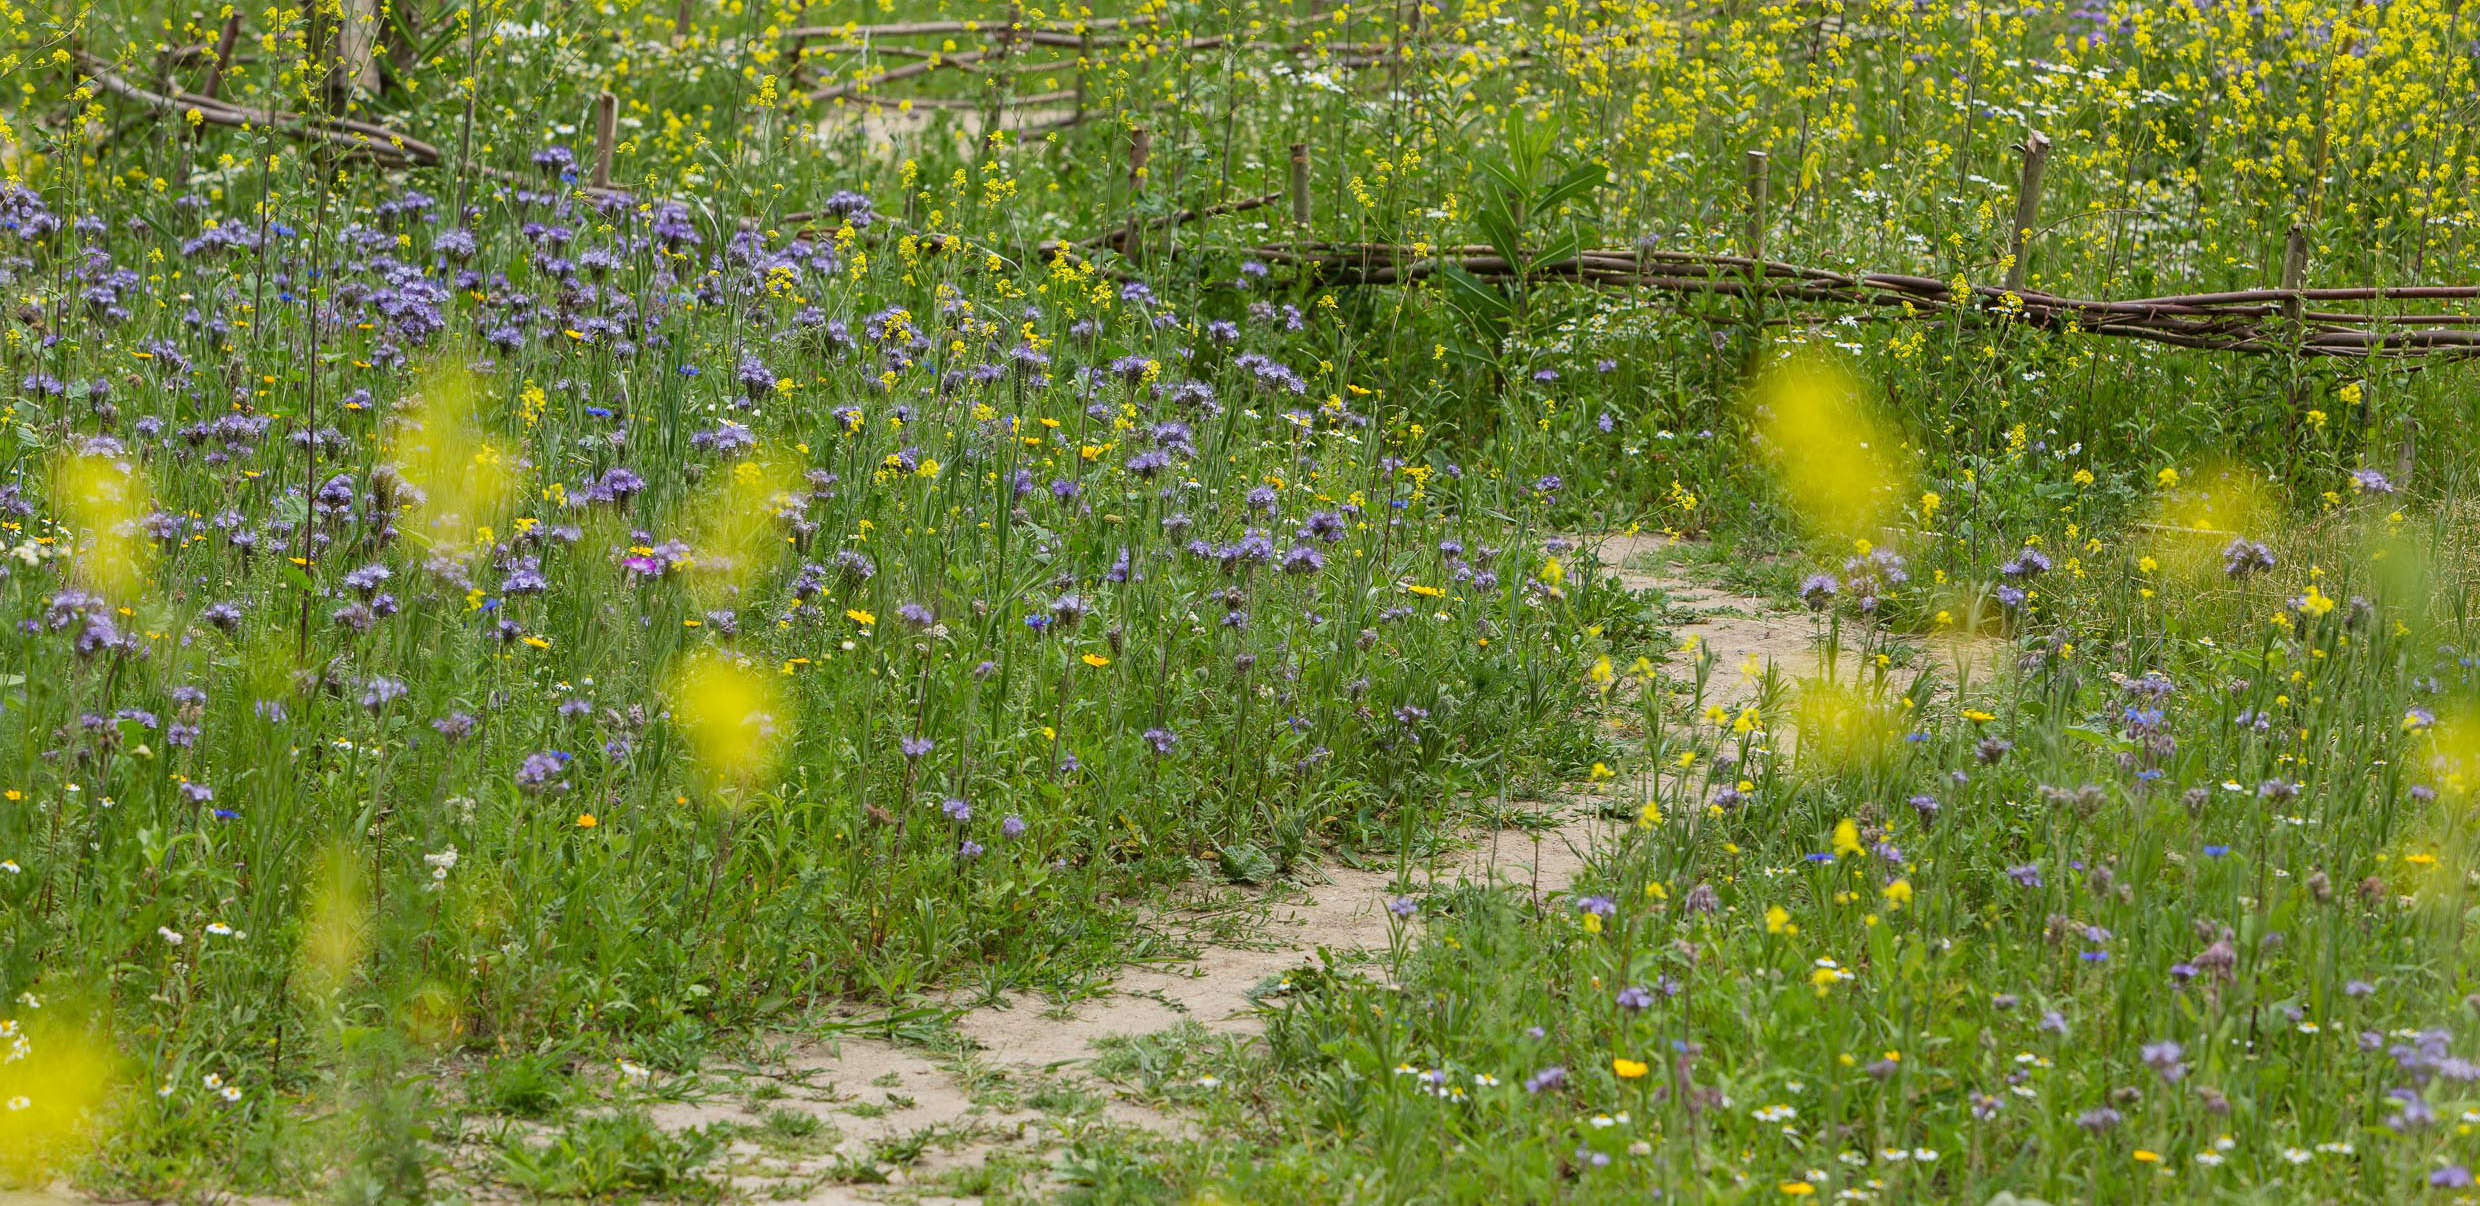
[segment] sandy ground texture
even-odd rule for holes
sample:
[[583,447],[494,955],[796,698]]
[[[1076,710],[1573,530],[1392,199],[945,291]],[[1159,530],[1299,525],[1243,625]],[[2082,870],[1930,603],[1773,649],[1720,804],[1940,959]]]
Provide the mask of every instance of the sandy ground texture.
[[[1827,678],[1820,652],[1821,621],[1803,612],[1787,611],[1762,598],[1710,583],[1709,550],[1656,533],[1591,536],[1580,543],[1627,590],[1655,592],[1663,601],[1679,646],[1662,669],[1664,681],[1683,684],[1692,680],[1699,657],[1710,655],[1705,701],[1733,708],[1755,701],[1769,673],[1789,695],[1806,683]],[[1940,695],[1952,690],[1958,682],[1979,682],[1992,674],[2008,646],[1993,638],[1951,633],[1903,638],[1897,643],[1907,661],[1893,677],[1898,683],[1924,668],[1934,670]],[[1862,651],[1861,633],[1847,622],[1833,679],[1848,685],[1860,680],[1870,668],[1872,654]]]
[[[1418,866],[1379,869],[1332,866],[1311,873],[1317,882],[1274,886],[1251,903],[1261,920],[1244,934],[1204,941],[1189,962],[1127,968],[1103,994],[1065,1003],[1016,992],[963,1011],[953,1026],[975,1051],[946,1060],[873,1041],[804,1051],[804,1063],[840,1086],[898,1077],[911,1104],[857,1124],[839,1117],[842,1143],[806,1162],[768,1170],[780,1180],[757,1196],[812,1202],[919,1199],[922,1182],[979,1160],[1047,1161],[1083,1125],[1132,1127],[1172,1137],[1186,1133],[1179,1116],[1130,1100],[1123,1079],[1110,1075],[1111,1051],[1172,1033],[1245,1043],[1262,1029],[1259,999],[1279,995],[1287,975],[1316,965],[1323,951],[1346,960],[1383,954],[1405,926],[1386,907],[1396,898],[1463,883],[1507,885],[1542,897],[1564,890],[1615,826],[1588,797],[1536,805],[1523,826],[1479,834],[1468,846]],[[1706,700],[1735,707],[1753,700],[1768,675],[1789,684],[1820,674],[1811,618],[1782,611],[1767,600],[1702,582],[1665,536],[1628,535],[1587,539],[1603,567],[1630,590],[1655,593],[1682,644],[1691,638],[1710,660]],[[819,1168],[848,1170],[872,1149],[908,1132],[932,1130],[955,1140],[910,1168],[883,1169],[887,1185],[857,1185],[820,1178]],[[1079,1118],[981,1105],[963,1084],[975,1080],[1103,1103]],[[720,1100],[663,1113],[665,1125],[694,1125],[738,1116],[739,1106]],[[1674,683],[1694,673],[1695,650],[1674,654],[1662,677]]]

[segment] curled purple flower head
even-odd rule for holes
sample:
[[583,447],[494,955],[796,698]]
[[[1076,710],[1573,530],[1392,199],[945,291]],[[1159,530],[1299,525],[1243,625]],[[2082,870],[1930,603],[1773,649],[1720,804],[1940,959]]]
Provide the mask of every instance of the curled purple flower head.
[[2276,559],[2272,551],[2264,544],[2241,537],[2233,539],[2222,551],[2226,576],[2233,579],[2240,579],[2275,567]]
[[2163,1040],[2144,1044],[2140,1051],[2143,1062],[2160,1076],[2165,1083],[2175,1083],[2183,1077],[2185,1072],[2183,1046],[2174,1040]]
[[2011,559],[2001,566],[2000,572],[2010,578],[2027,579],[2038,576],[2050,570],[2054,564],[2048,556],[2035,547],[2025,546]]
[[344,578],[345,585],[367,597],[378,590],[392,575],[390,568],[380,563],[372,563],[348,572]]
[[1941,803],[1933,796],[1925,793],[1912,795],[1907,802],[1914,810],[1924,829],[1934,824],[1941,812]]
[[1841,584],[1834,575],[1822,572],[1811,575],[1801,583],[1799,594],[1803,602],[1813,610],[1822,610],[1829,605],[1840,589]]
[[407,693],[407,687],[401,680],[380,676],[373,676],[365,681],[361,702],[365,708],[376,711]]
[[748,400],[755,402],[777,388],[777,378],[772,370],[761,360],[754,356],[744,356],[737,367],[736,378]]
[[572,759],[572,755],[563,751],[549,750],[528,755],[519,766],[515,777],[519,786],[529,790],[541,790],[551,787]]
[[2428,1127],[2436,1122],[2436,1114],[2433,1106],[2417,1088],[2398,1088],[2388,1090],[2388,1096],[2396,1102],[2396,1112],[2386,1119],[2386,1126],[2399,1132],[2407,1132]]
[[1409,896],[1399,896],[1390,901],[1387,907],[1389,912],[1399,918],[1410,918],[1418,912],[1418,902]]
[[1654,1002],[1653,994],[1647,987],[1631,985],[1621,989],[1614,998],[1616,1004],[1620,1009],[1630,1012],[1640,1012],[1651,1007]]
[[637,473],[625,467],[616,466],[604,471],[586,491],[585,497],[588,502],[605,502],[624,504],[631,498],[645,489],[646,483]]
[[934,742],[931,738],[920,736],[907,736],[900,739],[899,748],[904,757],[911,759],[918,758],[931,752],[934,747]]
[[1536,1094],[1563,1087],[1567,1080],[1567,1072],[1563,1066],[1554,1064],[1543,1068],[1526,1079],[1524,1086],[1526,1092]]
[[1028,828],[1027,824],[1021,817],[1014,814],[1009,814],[1002,819],[1000,830],[1003,837],[1013,840],[1022,836]]
[[2392,495],[2397,487],[2384,475],[2375,469],[2361,468],[2353,471],[2351,475],[2351,487],[2354,492],[2378,495]]
[[822,213],[843,219],[857,230],[865,228],[870,224],[874,216],[873,203],[869,197],[861,193],[849,190],[839,190],[825,199],[821,205]]
[[970,822],[973,814],[972,806],[964,799],[951,797],[944,800],[941,805],[942,814],[949,820],[960,823]]

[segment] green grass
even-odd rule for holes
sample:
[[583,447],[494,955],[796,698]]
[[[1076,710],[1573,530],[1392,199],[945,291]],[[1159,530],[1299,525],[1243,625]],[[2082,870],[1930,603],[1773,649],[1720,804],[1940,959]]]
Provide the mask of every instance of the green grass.
[[[1196,884],[1277,889],[1311,863],[1425,857],[1606,765],[1642,827],[1546,904],[1478,890],[1433,897],[1403,959],[1294,977],[1260,1047],[1154,1035],[1106,1051],[1103,1074],[1201,1121],[1191,1141],[1083,1127],[1049,1165],[955,1174],[958,1190],[1093,1200],[1591,1200],[1872,1195],[1879,1200],[2408,1199],[2467,1165],[2469,870],[2471,369],[2454,363],[2199,354],[1987,322],[1917,322],[1525,282],[1334,288],[1260,246],[1285,239],[1469,245],[1544,264],[1576,245],[1746,251],[1743,155],[1772,155],[1767,253],[1804,263],[1999,280],[2024,125],[2056,140],[2029,281],[2112,296],[2263,287],[2296,221],[2315,285],[2471,280],[2476,267],[2469,21],[2444,5],[1975,10],[1906,5],[1443,9],[1164,6],[1162,37],[1240,33],[1309,50],[1095,40],[1008,87],[1081,92],[1077,125],[977,144],[951,110],[882,155],[858,109],[784,100],[973,36],[895,35],[793,61],[789,27],[1000,15],[957,3],[690,6],[623,0],[593,8],[393,5],[385,88],[331,101],[302,10],[246,13],[226,98],[379,122],[446,150],[442,166],[382,173],[269,128],[199,127],[81,87],[80,49],[145,87],[200,88],[222,13],[131,4],[0,11],[0,272],[12,300],[1,347],[0,984],[27,1054],[0,1068],[0,1177],[126,1195],[284,1194],[415,1201],[462,1177],[545,1197],[715,1195],[715,1135],[654,1128],[644,1101],[697,1097],[773,1028],[863,1018],[952,1053],[940,1014],[962,994],[1089,994],[1118,968],[1192,948],[1147,918]],[[1855,694],[1778,684],[1749,715],[1639,677],[1682,618],[1601,578],[1562,538],[1634,527],[1688,537],[1671,572],[1788,601],[1823,572],[1834,652],[1865,670]],[[1886,437],[1799,442],[1748,376],[1794,344],[1836,357],[1860,384],[1834,414]],[[1058,261],[1039,244],[1285,187],[1291,143],[1311,149],[1309,225],[1250,208]],[[1951,693],[1893,638],[2005,641],[2008,669]],[[596,92],[621,111],[617,202],[578,188]],[[916,1133],[842,1173],[873,1178],[961,1135]],[[447,1167],[472,1118],[506,1130],[491,1169]],[[946,70],[879,94],[956,100],[985,81]],[[2231,539],[2265,541],[2271,569],[2226,574]],[[1086,1118],[1087,1092],[1045,1083],[1032,1105]],[[787,1146],[816,1138],[780,1108],[749,1124]],[[1820,523],[1818,481],[1869,522]]]

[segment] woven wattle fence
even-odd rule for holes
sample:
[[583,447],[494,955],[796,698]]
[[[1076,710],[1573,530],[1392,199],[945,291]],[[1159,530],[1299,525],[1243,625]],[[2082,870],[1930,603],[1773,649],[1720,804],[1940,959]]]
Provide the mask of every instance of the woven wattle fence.
[[[1830,271],[1738,256],[1620,249],[1584,251],[1570,258],[1525,269],[1527,281],[1566,281],[1681,296],[1719,296],[1822,307],[1876,307],[1902,317],[2003,321],[2215,351],[2357,357],[2480,353],[2480,314],[2443,313],[2436,303],[2480,301],[2480,286],[2431,286],[2267,289],[2116,300],[2082,299],[1999,285],[1969,285],[1906,274]],[[1519,275],[1507,260],[1484,246],[1432,249],[1419,256],[1398,245],[1301,242],[1265,244],[1248,250],[1262,260],[1299,265],[1322,285],[1403,285],[1436,276],[1449,265],[1482,280],[1505,281]],[[2378,308],[2408,304],[2411,308],[2393,314]]]
[[[2451,303],[2480,304],[2480,284],[2303,288],[2306,243],[2293,227],[2279,285],[2267,288],[2112,300],[2071,297],[2029,288],[2023,283],[2049,142],[2035,131],[2018,148],[2021,171],[2004,284],[1981,284],[1902,273],[1806,267],[1764,258],[1766,155],[1748,153],[1748,256],[1640,248],[1593,249],[1520,268],[1490,246],[1431,247],[1297,240],[1244,245],[1173,241],[1163,252],[1237,254],[1291,266],[1317,287],[1411,287],[1453,269],[1481,282],[1561,283],[1628,290],[1683,300],[1700,297],[1742,299],[1761,307],[1765,321],[1826,323],[1860,310],[1875,318],[2014,325],[2214,351],[2316,357],[2411,358],[2480,355],[2480,312],[2456,313]],[[1086,117],[1081,69],[1096,50],[1137,45],[1186,53],[1247,52],[1302,57],[1358,70],[1462,49],[1416,36],[1393,43],[1345,44],[1164,34],[1156,18],[1064,22],[938,21],[793,29],[783,36],[811,65],[842,55],[856,55],[856,70],[808,91],[816,102],[888,104],[877,87],[951,70],[984,76],[992,86],[982,99],[915,97],[949,107],[1016,108],[1076,102],[1071,124]],[[218,65],[200,91],[137,83],[92,56],[80,56],[85,73],[101,90],[165,117],[276,134],[320,145],[335,156],[388,168],[445,168],[504,183],[530,180],[374,124],[238,104],[217,94],[239,23],[235,13],[210,61]],[[1045,242],[1030,250],[1044,258],[1110,251],[1149,260],[1153,232],[1289,200],[1293,229],[1306,233],[1311,207],[1307,147],[1294,145],[1288,191],[1129,217],[1124,225],[1083,238]],[[596,140],[584,189],[611,197],[614,102],[608,94],[597,99]],[[1075,68],[1080,87],[1070,92],[1018,94],[1004,82],[1019,74]],[[1129,130],[1130,195],[1142,202],[1151,136],[1139,126]],[[910,45],[908,38],[977,39],[980,48],[947,53]],[[1074,48],[1076,60],[1033,62],[1015,57],[1026,47]],[[789,213],[775,220],[791,226],[819,215]]]
[[[1624,248],[1586,250],[1554,262],[1516,266],[1489,246],[1418,248],[1394,244],[1297,241],[1220,248],[1295,267],[1320,287],[1404,286],[1434,279],[1450,267],[1483,281],[1560,282],[1640,291],[1683,300],[1700,296],[1761,300],[1775,321],[1827,321],[1857,309],[1885,318],[2010,324],[2214,351],[2320,357],[2405,358],[2480,354],[2480,313],[2455,313],[2447,303],[2480,303],[2480,285],[2302,288],[2305,238],[2294,228],[2278,287],[2125,299],[2078,298],[2027,288],[2023,278],[2050,142],[2034,131],[2017,148],[2021,172],[2004,283],[1978,284],[1896,272],[1821,269],[1750,256]],[[807,28],[788,31],[787,42],[819,52],[912,59],[901,66],[856,69],[854,75],[811,92],[813,99],[887,101],[875,88],[946,69],[993,76],[1026,69],[1007,62],[1011,51],[1022,46],[1075,47],[1081,54],[1142,41],[1155,50],[1194,53],[1246,51],[1358,70],[1465,50],[1414,34],[1392,43],[1323,44],[1306,41],[1181,36],[1143,18],[1068,23],[951,21]],[[1040,245],[1039,254],[1076,256],[1097,249],[1144,250],[1146,232],[1273,203],[1269,194],[1130,220],[1120,229]],[[1764,249],[1766,155],[1749,153],[1748,247]],[[1294,226],[1305,229],[1310,208],[1305,146],[1292,147],[1290,198]],[[977,40],[979,49],[935,55],[905,46],[904,39],[931,36]],[[1132,130],[1130,179],[1134,188],[1150,142],[1143,129]],[[1063,98],[1045,95],[956,104],[1042,104]],[[1209,241],[1174,251],[1217,251]]]

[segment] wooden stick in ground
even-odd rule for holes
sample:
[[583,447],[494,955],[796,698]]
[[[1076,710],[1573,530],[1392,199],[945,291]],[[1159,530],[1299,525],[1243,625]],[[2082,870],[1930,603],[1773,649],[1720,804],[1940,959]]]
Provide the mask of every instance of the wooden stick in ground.
[[610,187],[616,134],[617,102],[615,94],[606,91],[598,94],[595,104],[595,148],[591,182],[592,188],[603,189]]
[[2303,227],[2295,222],[2288,228],[2280,289],[2288,295],[2283,302],[2286,319],[2295,325],[2301,320],[2305,300],[2300,294],[2307,254],[2307,244]]
[[1747,256],[1754,261],[1764,260],[1768,221],[1766,212],[1769,181],[1769,156],[1767,152],[1752,150],[1746,153],[1744,162],[1746,191],[1748,204],[1746,234]]
[[339,65],[338,84],[346,89],[374,95],[380,89],[381,81],[377,52],[380,29],[380,0],[342,0],[341,9],[342,19],[338,34]]
[[1307,145],[1303,143],[1292,143],[1289,148],[1289,189],[1293,225],[1304,232],[1310,223],[1309,166]]
[[1128,185],[1130,206],[1120,250],[1133,261],[1141,259],[1142,249],[1140,245],[1141,219],[1139,211],[1144,191],[1151,146],[1151,130],[1145,126],[1135,126],[1130,132]]
[[1090,70],[1090,34],[1080,32],[1074,84],[1075,100],[1073,109],[1072,124],[1081,124],[1085,118],[1087,106],[1088,77]]
[[[2281,304],[2287,337],[2296,343],[2302,336],[2302,317],[2305,303],[2299,292],[2303,280],[2306,257],[2306,242],[2303,227],[2295,221],[2288,227],[2280,286],[2285,297]],[[2291,360],[2287,392],[2292,411],[2296,412],[2302,399],[2304,383],[2299,374],[2298,357],[2295,353]]]
[[691,32],[694,0],[678,0],[675,16],[673,39],[675,43],[685,42]]
[[1022,21],[1021,4],[1011,0],[1007,17],[1007,27],[997,35],[999,53],[997,64],[985,78],[981,128],[978,133],[976,155],[990,151],[1000,134],[1007,94],[1013,82],[1006,68],[1013,53]]
[[2010,237],[2009,265],[2006,277],[2006,289],[2010,292],[2020,292],[2026,278],[2028,242],[2037,215],[2044,168],[2051,142],[2038,131],[2030,131],[2019,149],[2021,157],[2021,175]]

